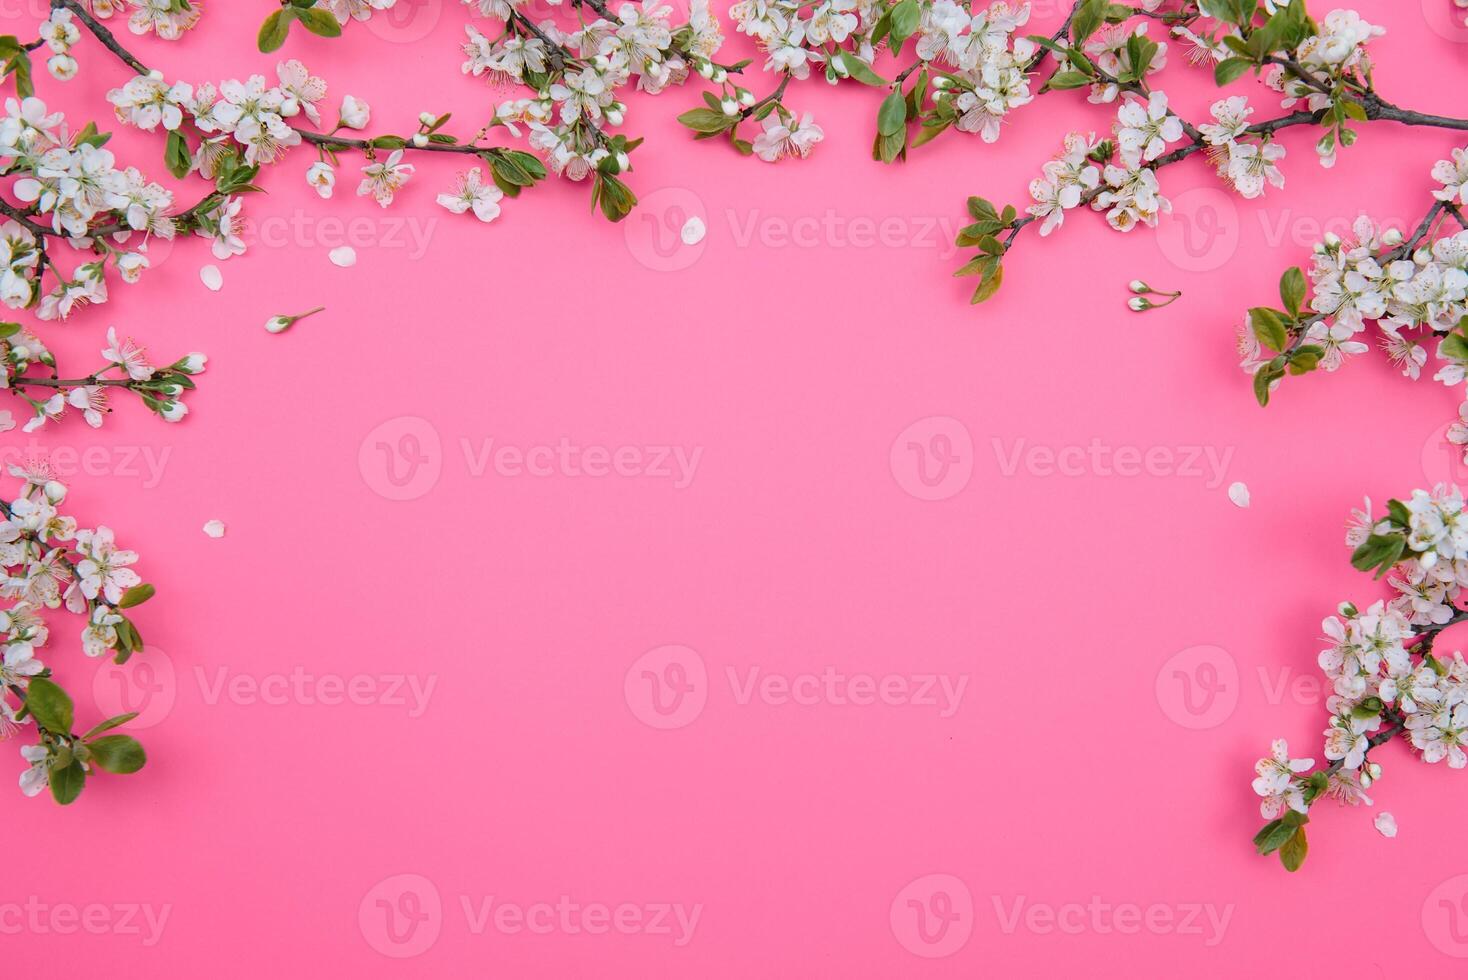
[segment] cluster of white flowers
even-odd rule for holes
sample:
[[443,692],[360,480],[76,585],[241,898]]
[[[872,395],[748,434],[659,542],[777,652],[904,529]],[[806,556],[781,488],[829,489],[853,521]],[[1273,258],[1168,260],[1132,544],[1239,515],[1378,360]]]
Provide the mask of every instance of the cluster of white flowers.
[[[51,637],[45,611],[62,608],[83,618],[79,644],[88,657],[115,656],[120,663],[144,645],[126,610],[148,600],[153,591],[134,570],[139,554],[119,547],[110,527],[81,528],[76,519],[58,511],[68,493],[43,459],[8,466],[9,473],[23,483],[17,497],[0,500],[0,716],[0,741],[26,732],[38,741],[20,748],[27,765],[18,782],[24,795],[35,796],[49,785],[53,770],[79,765],[84,776],[95,766],[114,772],[131,772],[142,766],[142,749],[126,736],[96,737],[131,718],[130,714],[111,719],[78,738],[71,732],[72,701],[50,678],[51,672],[37,655]],[[71,802],[80,791],[80,779],[57,795],[58,802]],[[112,754],[125,749],[131,758],[120,759]]]
[[1114,140],[1099,142],[1094,137],[1072,132],[1066,137],[1063,154],[1043,165],[1042,175],[1029,184],[1034,202],[1027,211],[1041,221],[1040,234],[1045,236],[1062,224],[1065,212],[1088,200],[1094,210],[1105,212],[1110,227],[1126,233],[1140,224],[1155,228],[1160,214],[1171,212],[1171,203],[1162,193],[1153,163],[1167,151],[1168,144],[1181,140],[1184,134],[1181,120],[1169,110],[1166,94],[1157,91],[1144,100],[1129,96],[1118,109]]
[[1381,775],[1381,765],[1368,760],[1371,748],[1400,732],[1429,764],[1445,760],[1452,769],[1468,767],[1468,663],[1458,651],[1447,657],[1432,652],[1436,633],[1466,616],[1456,605],[1468,583],[1468,514],[1461,491],[1441,484],[1432,491],[1416,490],[1407,501],[1391,501],[1386,517],[1373,520],[1370,500],[1354,514],[1346,536],[1358,568],[1390,567],[1389,583],[1396,593],[1361,610],[1348,602],[1322,623],[1328,647],[1320,652],[1318,662],[1331,684],[1323,752],[1330,766],[1314,773],[1314,759],[1291,759],[1284,741],[1273,742],[1271,756],[1258,761],[1253,788],[1261,798],[1261,815],[1273,821],[1290,810],[1303,814],[1322,793],[1348,804],[1372,804],[1365,792]]
[[[521,125],[528,127],[530,145],[542,153],[553,172],[579,181],[610,165],[619,173],[629,165],[626,155],[605,136],[605,128],[623,125],[627,108],[618,91],[635,82],[636,89],[654,94],[687,81],[692,71],[723,84],[728,74],[711,60],[724,42],[707,0],[694,0],[686,32],[676,29],[670,19],[673,10],[661,0],[643,0],[642,4],[624,3],[612,21],[602,16],[567,33],[549,18],[530,31],[506,34],[492,40],[471,23],[466,29],[464,73],[483,77],[497,85],[521,83],[533,89],[534,96],[501,103],[493,121],[518,137]],[[507,21],[522,17],[511,3],[465,0],[485,15]],[[454,196],[464,191],[465,177]]]
[[[52,264],[58,283],[40,299],[35,311],[41,319],[64,319],[77,308],[107,301],[105,266],[110,259],[127,282],[135,282],[147,266],[146,237],[172,238],[176,229],[168,214],[174,200],[171,193],[132,167],[119,169],[112,153],[103,147],[94,130],[66,135],[64,115],[49,112],[41,99],[6,99],[4,117],[0,119],[0,175],[17,177],[12,190],[50,229],[27,220],[25,224],[12,220],[0,227],[0,258],[6,267],[0,275],[0,300],[12,309],[30,306],[36,299],[41,271],[38,238],[47,232],[66,237],[77,247],[91,247],[100,257],[77,268],[68,279]],[[135,232],[145,236],[135,250],[125,246]]]
[[[1339,369],[1348,357],[1370,350],[1362,338],[1369,320],[1377,323],[1385,351],[1406,377],[1417,380],[1429,361],[1428,340],[1437,336],[1438,369],[1432,377],[1452,387],[1468,383],[1468,345],[1456,330],[1468,311],[1468,230],[1460,229],[1432,240],[1425,233],[1408,242],[1399,228],[1380,228],[1365,214],[1354,221],[1350,240],[1331,234],[1315,246],[1310,269],[1312,317],[1301,341],[1321,348],[1319,365],[1329,372]],[[1433,176],[1444,186],[1434,193],[1441,211],[1461,201],[1468,176],[1468,149],[1460,149],[1433,167]],[[1262,349],[1247,322],[1239,334],[1243,369],[1256,374],[1274,355]],[[1461,410],[1463,424],[1449,435],[1452,442],[1468,446],[1468,403]]]
[[978,133],[986,143],[997,141],[1004,118],[1012,111],[1033,101],[1028,72],[1038,47],[1026,37],[1014,36],[1028,21],[1032,10],[1028,2],[1013,6],[1002,0],[977,13],[951,0],[936,0],[924,10],[916,50],[919,59],[955,70],[942,76],[942,85],[935,85],[932,96],[937,103],[949,100],[957,116],[953,126],[962,132]]
[[[0,601],[10,604],[0,610],[0,629],[6,643],[0,681],[8,694],[45,668],[34,656],[50,636],[40,611],[62,607],[87,619],[80,632],[81,647],[88,656],[97,657],[115,653],[119,645],[117,608],[127,591],[142,582],[131,566],[139,560],[136,552],[117,548],[113,532],[105,525],[94,530],[79,528],[76,520],[57,511],[67,493],[65,486],[53,478],[45,461],[9,466],[9,473],[23,481],[21,495],[0,505],[0,569]],[[7,702],[0,697],[0,735],[12,735],[15,718]]]
[[155,32],[163,40],[177,40],[187,31],[196,26],[199,20],[201,0],[80,0],[81,6],[99,20],[106,21],[118,15],[127,15],[129,31],[139,35]]
[[39,35],[52,54],[47,61],[47,68],[51,75],[61,81],[67,81],[74,77],[79,66],[69,51],[80,40],[81,31],[74,22],[72,11],[65,8],[55,8],[41,25]]
[[[55,375],[56,359],[37,336],[18,323],[0,324],[0,390],[11,390],[30,405],[33,413],[24,426],[24,432],[32,432],[47,424],[61,420],[69,408],[78,411],[92,428],[100,427],[110,409],[109,392],[126,392],[136,395],[148,409],[167,422],[180,422],[187,414],[186,393],[194,387],[192,377],[205,371],[207,356],[193,352],[163,368],[155,368],[148,360],[145,350],[130,338],[119,339],[115,328],[109,328],[103,366],[83,379],[60,379]],[[0,413],[0,433],[17,425],[8,410]],[[51,369],[51,375],[38,378],[26,373],[35,365]],[[40,386],[49,392],[44,398],[32,398],[26,391]]]
[[1209,154],[1217,169],[1218,175],[1244,198],[1251,199],[1262,196],[1266,183],[1282,189],[1285,183],[1284,177],[1276,163],[1286,155],[1285,147],[1265,135],[1256,142],[1247,141],[1248,120],[1254,110],[1248,106],[1247,97],[1233,96],[1215,102],[1211,108],[1212,122],[1198,127],[1209,147]]

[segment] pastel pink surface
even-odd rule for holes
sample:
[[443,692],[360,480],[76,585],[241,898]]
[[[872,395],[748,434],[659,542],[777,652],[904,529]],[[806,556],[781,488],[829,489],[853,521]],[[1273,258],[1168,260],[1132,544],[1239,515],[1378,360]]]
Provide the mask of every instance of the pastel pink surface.
[[[1000,297],[971,310],[951,240],[970,192],[1017,204],[1067,128],[1108,129],[1111,111],[1060,93],[1016,114],[997,145],[947,135],[890,169],[868,159],[878,92],[795,85],[789,104],[815,113],[828,137],[809,160],[771,166],[691,141],[673,118],[698,98],[685,89],[633,101],[628,130],[648,136],[631,181],[645,205],[620,227],[587,214],[587,188],[556,182],[512,202],[489,228],[436,206],[455,164],[429,160],[390,211],[356,197],[350,171],[328,203],[305,187],[306,150],[263,176],[269,194],[247,200],[256,240],[212,294],[198,281],[208,244],[182,240],[141,285],[45,334],[66,358],[91,359],[112,322],[164,355],[202,349],[211,359],[187,423],[166,428],[127,404],[100,433],[74,420],[34,438],[6,433],[5,452],[108,450],[99,472],[73,478],[72,512],[114,527],[160,593],[138,618],[151,646],[127,704],[150,708],[145,772],[95,780],[76,807],[0,794],[13,833],[0,905],[168,907],[162,935],[0,927],[12,970],[124,976],[770,976],[1237,977],[1290,961],[1307,976],[1455,970],[1468,856],[1443,821],[1468,805],[1466,778],[1388,747],[1375,798],[1402,826],[1396,840],[1380,838],[1367,811],[1324,807],[1310,823],[1312,858],[1297,876],[1253,854],[1252,765],[1276,736],[1317,757],[1325,710],[1311,691],[1320,621],[1340,600],[1381,594],[1346,562],[1342,523],[1364,493],[1379,501],[1456,472],[1433,440],[1457,407],[1453,392],[1400,378],[1378,357],[1286,385],[1267,412],[1255,406],[1233,352],[1233,327],[1326,226],[1342,230],[1360,210],[1415,223],[1453,134],[1376,124],[1327,172],[1299,131],[1286,137],[1288,187],[1253,203],[1226,196],[1202,160],[1162,175],[1178,211],[1160,231],[1118,235],[1089,213],[1015,250]],[[454,110],[468,132],[503,95],[459,74],[460,4],[399,0],[410,15],[330,41],[294,34],[283,52],[374,107],[374,132],[410,129],[419,110]],[[1422,110],[1461,114],[1468,34],[1444,30],[1450,0],[1362,0],[1353,6],[1390,32],[1371,46],[1384,96]],[[215,3],[184,43],[136,42],[143,59],[192,82],[274,70],[252,41],[268,3]],[[507,446],[638,447],[646,469],[660,446],[700,452],[692,477],[508,474],[480,454]],[[750,682],[826,672],[965,684],[959,704],[849,704],[798,681],[804,705]],[[638,928],[517,930],[494,909],[562,901],[640,909]],[[1172,459],[1145,475],[1052,472],[1028,450],[1090,445]],[[78,80],[41,89],[79,125],[126,73],[86,41]],[[64,622],[48,658],[94,721],[93,673]],[[1207,73],[1173,64],[1166,88],[1195,120],[1216,95]],[[1185,295],[1166,312],[1128,314],[1124,284],[1138,277]],[[119,130],[119,158],[163,174],[159,136]],[[692,935],[650,929],[656,905],[699,907]],[[1370,930],[1340,942],[1343,902],[1370,901]],[[328,311],[272,336],[265,318],[321,305]],[[700,246],[674,245],[684,218],[698,214],[709,230]],[[360,261],[343,270],[327,257],[351,233]],[[1054,0],[1038,4],[1033,27],[1048,32],[1062,16]],[[31,37],[38,14],[11,10],[6,31]],[[417,716],[403,674],[433,688]],[[363,675],[361,703],[323,704]],[[684,680],[691,708],[651,679]],[[1247,511],[1227,499],[1235,479],[1253,492]],[[1275,99],[1249,88],[1261,117]]]

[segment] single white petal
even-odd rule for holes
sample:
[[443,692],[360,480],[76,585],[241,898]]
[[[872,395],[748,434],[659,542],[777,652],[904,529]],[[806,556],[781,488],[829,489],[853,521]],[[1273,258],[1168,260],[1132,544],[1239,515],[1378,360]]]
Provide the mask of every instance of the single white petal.
[[1374,825],[1384,838],[1394,838],[1397,834],[1397,824],[1393,815],[1389,812],[1381,812],[1374,818]]
[[220,538],[224,536],[226,529],[226,525],[221,521],[217,519],[207,521],[203,527],[204,533],[212,538]]
[[222,288],[223,282],[223,277],[218,267],[211,264],[203,267],[200,271],[200,279],[206,287],[213,291],[218,291]]
[[1248,508],[1251,501],[1249,489],[1243,482],[1236,481],[1229,486],[1228,491],[1229,499],[1237,506],[1241,508]]
[[696,245],[704,239],[707,230],[704,221],[699,217],[695,215],[687,219],[680,232],[681,239],[685,245]]
[[353,266],[357,260],[357,254],[354,248],[350,246],[343,246],[331,250],[329,253],[329,258],[331,262],[339,267],[346,268]]

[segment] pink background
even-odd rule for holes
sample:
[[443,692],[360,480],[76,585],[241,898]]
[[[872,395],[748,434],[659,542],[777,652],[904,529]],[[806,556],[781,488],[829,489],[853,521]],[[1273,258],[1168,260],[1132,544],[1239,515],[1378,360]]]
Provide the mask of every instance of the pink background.
[[[111,322],[167,357],[197,348],[211,357],[188,422],[168,428],[127,404],[100,433],[75,420],[35,438],[5,433],[5,451],[106,449],[100,473],[75,475],[72,512],[114,526],[160,594],[138,619],[152,650],[126,673],[151,762],[140,776],[97,778],[74,808],[0,793],[11,834],[0,904],[61,906],[22,927],[0,907],[11,971],[124,976],[681,976],[1238,976],[1280,965],[1309,976],[1458,971],[1468,856],[1444,819],[1468,806],[1468,777],[1385,748],[1377,805],[1397,815],[1401,836],[1383,840],[1367,812],[1323,806],[1310,826],[1312,857],[1298,876],[1253,853],[1252,765],[1274,736],[1318,757],[1323,706],[1278,684],[1316,684],[1319,621],[1341,600],[1382,594],[1348,565],[1341,529],[1351,507],[1461,472],[1435,447],[1456,394],[1398,378],[1377,354],[1336,375],[1289,381],[1267,413],[1255,405],[1233,356],[1233,326],[1327,225],[1341,230],[1361,207],[1415,223],[1454,135],[1375,124],[1331,172],[1316,166],[1307,133],[1289,134],[1288,187],[1257,203],[1227,197],[1201,160],[1162,174],[1179,213],[1159,231],[1119,236],[1089,213],[1015,250],[998,300],[971,310],[950,242],[969,192],[1016,203],[1067,127],[1107,129],[1111,111],[1059,93],[1016,115],[997,146],[950,135],[890,169],[868,159],[878,92],[795,84],[789,104],[816,113],[828,136],[811,160],[771,166],[690,141],[672,117],[698,100],[692,89],[634,101],[628,129],[648,136],[631,182],[645,204],[621,227],[588,216],[585,187],[554,182],[513,202],[490,228],[435,206],[454,162],[430,160],[391,211],[356,198],[350,173],[330,203],[306,189],[300,150],[246,203],[260,233],[214,295],[198,282],[208,245],[182,241],[144,283],[44,335],[74,364],[90,365]],[[500,95],[459,74],[460,4],[402,0],[412,17],[351,29],[338,43],[294,34],[283,52],[375,107],[374,131],[405,130],[420,109],[453,110],[467,133]],[[1372,46],[1385,97],[1421,109],[1463,115],[1468,33],[1445,29],[1450,0],[1360,0],[1356,8],[1391,32]],[[702,450],[694,477],[475,474],[462,446],[680,447]],[[252,46],[265,3],[211,3],[201,28],[179,45],[136,41],[143,59],[192,82],[274,69]],[[744,693],[749,670],[788,678],[828,669],[880,678],[964,677],[960,705],[792,703]],[[702,906],[690,942],[638,925],[603,935],[479,926],[485,899],[527,907],[567,897],[580,906]],[[1057,448],[1100,445],[1229,454],[1222,482],[1162,463],[1140,477],[1004,465],[1016,446]],[[63,622],[48,658],[93,721],[121,691]],[[85,41],[79,80],[40,85],[76,122],[97,117],[125,71]],[[1195,121],[1215,93],[1173,50],[1167,89]],[[332,704],[275,686],[299,670],[338,692],[359,674],[366,704]],[[1171,309],[1136,317],[1122,305],[1134,276],[1185,294]],[[121,131],[119,156],[163,175],[161,138]],[[113,906],[169,907],[161,936],[126,929]],[[948,483],[924,484],[909,442],[953,455]],[[395,674],[435,685],[423,712],[391,701]],[[679,678],[693,689],[659,715],[645,673]],[[696,212],[710,229],[701,247],[674,250],[674,229]],[[109,907],[100,935],[57,930],[93,903]],[[360,263],[340,270],[326,256],[354,220]],[[329,311],[273,337],[263,320],[318,305]],[[29,38],[39,17],[15,1],[6,28]],[[1225,496],[1233,479],[1253,490],[1248,511]],[[1048,32],[1061,14],[1042,1],[1032,25]],[[1135,906],[1119,920],[1074,906]],[[222,541],[199,531],[211,517],[229,524]]]

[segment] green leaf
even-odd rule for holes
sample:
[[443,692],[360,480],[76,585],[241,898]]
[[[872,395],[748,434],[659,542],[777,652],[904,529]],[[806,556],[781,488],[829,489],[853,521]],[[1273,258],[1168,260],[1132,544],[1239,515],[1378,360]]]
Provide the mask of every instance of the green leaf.
[[138,712],[128,712],[105,720],[92,728],[83,736],[84,740],[90,739],[104,732],[120,726],[137,717]]
[[1361,571],[1377,570],[1377,579],[1394,565],[1404,552],[1407,544],[1405,536],[1401,534],[1389,534],[1385,535],[1371,534],[1366,541],[1359,545],[1352,553],[1351,560],[1352,566]]
[[1251,68],[1253,63],[1250,59],[1242,57],[1230,57],[1218,63],[1214,68],[1215,82],[1220,87],[1225,86],[1236,80]]
[[719,133],[740,121],[738,116],[727,116],[721,111],[716,111],[706,108],[695,108],[679,115],[677,119],[682,125],[701,133]]
[[900,46],[902,42],[915,33],[919,25],[921,16],[921,9],[917,0],[902,0],[892,9],[890,31],[893,41]]
[[297,7],[284,7],[269,15],[262,24],[257,37],[258,47],[261,52],[266,53],[275,51],[282,47],[288,35],[290,24],[298,14]]
[[342,26],[331,12],[323,8],[299,9],[296,15],[308,31],[321,37],[334,38],[342,35]]
[[1308,846],[1305,829],[1301,826],[1295,830],[1294,834],[1279,849],[1280,858],[1283,865],[1289,872],[1295,872],[1304,864],[1308,851]]
[[192,168],[192,156],[186,139],[181,132],[174,130],[168,133],[165,150],[165,164],[170,173],[176,178],[182,179],[188,175]]
[[1278,312],[1268,308],[1259,307],[1250,309],[1249,313],[1251,325],[1255,335],[1264,346],[1276,352],[1282,352],[1287,348],[1289,341],[1288,332]]
[[32,68],[28,54],[23,50],[7,60],[5,74],[14,74],[17,94],[23,97],[29,97],[34,95],[35,91],[32,79]]
[[1080,88],[1090,84],[1092,80],[1090,76],[1082,72],[1074,71],[1067,71],[1053,74],[1045,85],[1045,89],[1056,90],[1066,90]]
[[849,52],[838,52],[842,66],[850,77],[867,85],[882,87],[890,84],[887,80],[873,70],[869,65]]
[[1261,406],[1267,406],[1269,401],[1272,386],[1274,382],[1283,376],[1283,368],[1276,367],[1272,363],[1261,368],[1254,374],[1253,388],[1256,399]]
[[1293,316],[1298,317],[1306,292],[1306,282],[1303,272],[1297,267],[1290,267],[1282,276],[1280,283],[1280,294],[1286,308]]
[[1294,375],[1302,375],[1311,371],[1317,367],[1325,352],[1324,348],[1318,345],[1309,344],[1298,347],[1289,354],[1289,372]]
[[1456,332],[1445,335],[1441,344],[1440,351],[1442,355],[1460,362],[1468,362],[1468,340],[1461,334]]
[[70,734],[74,718],[74,705],[70,696],[50,679],[37,677],[31,680],[25,698],[25,705],[41,726],[49,731],[62,734]]
[[1100,27],[1104,19],[1105,11],[1108,5],[1108,0],[1085,0],[1076,11],[1071,23],[1071,31],[1072,39],[1078,46]]
[[628,186],[611,174],[597,173],[593,199],[600,204],[604,216],[610,221],[617,222],[626,217],[637,203],[637,199]]
[[883,136],[891,136],[903,131],[906,123],[906,106],[901,92],[893,91],[884,99],[879,108],[878,119],[878,131]]
[[86,777],[86,773],[80,761],[74,760],[64,767],[53,767],[49,774],[49,784],[54,799],[61,805],[68,805],[76,800],[83,790]]
[[124,609],[140,605],[152,598],[156,593],[155,587],[150,584],[143,583],[125,590],[116,607]]
[[129,774],[139,771],[146,763],[146,755],[142,746],[136,739],[127,735],[118,734],[105,736],[86,743],[99,767],[110,773],[119,774]]
[[996,294],[1002,285],[1003,275],[1003,265],[996,265],[991,274],[985,275],[971,298],[971,305],[975,305],[986,301]]

